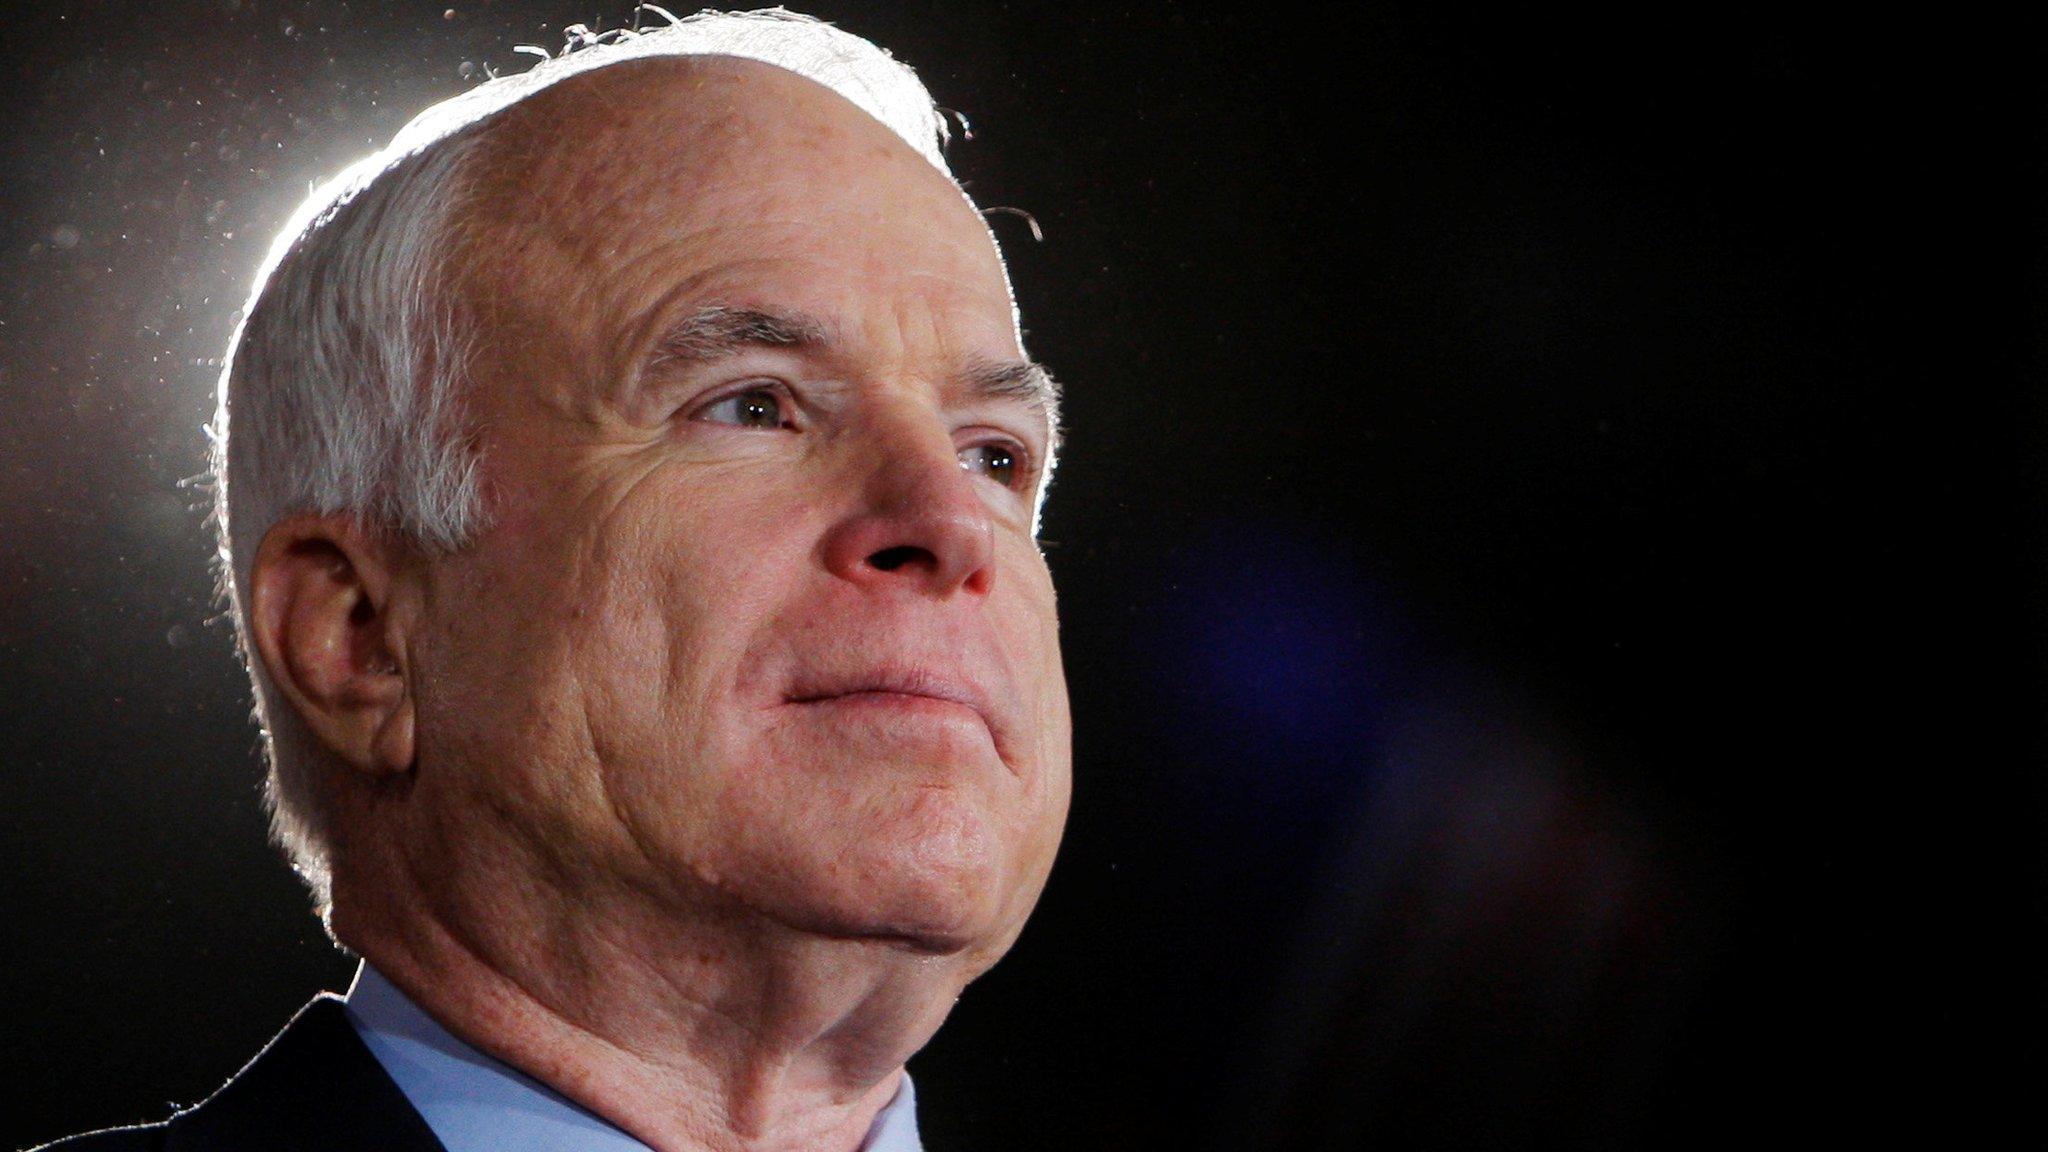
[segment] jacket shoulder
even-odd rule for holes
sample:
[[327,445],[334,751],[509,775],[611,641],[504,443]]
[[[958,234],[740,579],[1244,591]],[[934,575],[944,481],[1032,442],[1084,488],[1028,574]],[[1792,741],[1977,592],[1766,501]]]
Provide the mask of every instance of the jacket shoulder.
[[206,1101],[159,1124],[86,1133],[43,1147],[38,1152],[445,1152],[441,1144],[353,1030],[340,999],[325,994],[308,1004],[278,1036],[225,1086]]
[[164,1125],[158,1124],[144,1126],[110,1129],[73,1136],[31,1150],[31,1152],[161,1152],[163,1145]]

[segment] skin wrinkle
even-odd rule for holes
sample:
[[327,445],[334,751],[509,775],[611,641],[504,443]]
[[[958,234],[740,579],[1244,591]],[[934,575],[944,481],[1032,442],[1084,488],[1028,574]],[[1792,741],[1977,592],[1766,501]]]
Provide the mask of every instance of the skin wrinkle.
[[[629,496],[629,492],[622,492],[611,502],[623,502],[623,500],[627,500],[627,496]],[[606,508],[600,517],[600,519],[608,519],[610,516],[610,508]],[[639,480],[639,482],[645,482],[647,479],[647,474],[643,474]]]
[[[710,368],[753,349],[787,350],[799,356],[810,352],[828,360],[839,337],[830,323],[795,312],[772,313],[715,302],[667,325],[655,324],[658,333],[640,368],[624,385],[629,395],[649,386],[649,377],[677,365],[684,368]],[[1057,403],[1057,386],[1043,367],[1025,360],[995,360],[971,355],[947,379],[956,394],[989,400],[1023,401],[1052,427]],[[656,309],[656,321],[673,308]]]
[[[479,941],[468,937],[460,928],[461,920],[445,917],[425,921],[425,926],[434,930],[441,940],[469,956],[478,967],[486,968],[518,989],[522,998],[553,1018],[562,1027],[582,1032],[570,1017],[559,1014],[551,1007],[547,989],[521,986],[517,975],[500,973],[488,964],[489,950]],[[658,1062],[650,1061],[640,1052],[600,1034],[588,1033],[590,1039],[610,1050],[616,1057],[659,1069]],[[560,1088],[573,1078],[572,1070],[566,1067],[540,1068],[529,1065],[527,1070]],[[692,1094],[696,1087],[687,1076],[664,1077],[672,1082],[678,1094]],[[512,1054],[493,1046],[487,1040],[475,1041],[487,1051],[509,1061],[513,1060]],[[416,999],[425,996],[421,990],[409,990]],[[550,938],[558,938],[563,934],[555,933]]]
[[[635,850],[652,870],[659,870],[661,853],[646,841],[636,821],[630,818],[629,805],[613,790],[610,773],[600,772],[598,782],[605,792],[605,799]],[[623,489],[617,490],[603,514],[592,522],[611,523],[619,517],[618,509],[659,470],[664,461],[649,456],[643,470]],[[577,710],[592,764],[610,764],[614,759],[604,747],[592,722],[592,711],[587,703]],[[656,629],[662,648],[658,666],[664,669],[664,698],[673,698],[675,660],[667,632]],[[698,878],[714,889],[719,887],[717,876],[700,861],[687,861]],[[600,532],[586,536],[585,543],[591,549],[608,548],[612,533]],[[579,643],[578,633],[572,629],[563,633],[571,646]],[[579,698],[588,700],[588,691],[578,679]],[[602,569],[603,565],[585,565]]]
[[[491,525],[474,548],[425,563],[405,583],[423,621],[405,636],[418,769],[405,797],[340,805],[365,830],[336,855],[334,931],[460,1037],[539,1077],[661,1151],[851,1149],[964,987],[1009,948],[1044,883],[1067,804],[1067,721],[1050,579],[1032,532],[1036,483],[962,471],[958,447],[1004,434],[1044,464],[1052,417],[1016,388],[1023,357],[1003,272],[985,227],[954,187],[891,133],[824,90],[763,66],[661,61],[575,77],[517,107],[482,140],[454,283],[459,308],[488,323],[471,379]],[[842,675],[894,658],[977,679],[992,698],[982,726],[788,701],[794,684],[840,660]],[[676,406],[657,419],[634,387],[666,331],[712,305],[816,317],[828,340],[670,370]],[[702,402],[757,368],[772,367],[801,414],[796,431],[751,429],[699,419]],[[872,557],[907,547],[913,560],[884,570]],[[1005,394],[990,395],[990,365],[1006,365]],[[719,101],[711,129],[691,99]]]
[[[751,1020],[731,1004],[704,1001],[708,1013],[699,1019],[700,1030],[692,1038],[691,1051],[716,1051],[724,1047],[759,1047],[767,1038],[758,1022]],[[489,952],[473,934],[462,931],[465,917],[445,915],[426,921],[425,925],[467,955],[480,958]],[[644,1047],[619,1043],[607,1036],[590,1034],[620,1056],[659,1070],[663,1065],[657,1054],[668,1045],[652,1039]],[[528,1000],[548,1011],[565,1027],[581,1030],[573,1015],[565,1015],[547,1006],[555,999],[546,989],[520,985],[515,974],[506,976]],[[543,933],[552,951],[582,951],[582,945],[591,941],[577,928],[565,926],[554,932]],[[668,985],[671,995],[680,1000],[695,999],[700,989],[686,979],[656,968],[649,973]],[[712,1020],[723,1020],[742,1038],[736,1042],[725,1031],[707,1027]],[[617,949],[616,955],[629,962],[637,961],[639,955],[630,944]],[[747,1130],[758,1130],[760,1118],[728,1117]],[[757,1094],[767,1088],[766,1074],[760,1074],[751,1087]],[[677,1087],[688,1089],[688,1076],[676,1076]],[[613,989],[606,987],[598,995],[607,997]],[[591,998],[587,992],[571,1000]],[[741,962],[760,963],[755,957]],[[601,932],[606,922],[597,922]]]

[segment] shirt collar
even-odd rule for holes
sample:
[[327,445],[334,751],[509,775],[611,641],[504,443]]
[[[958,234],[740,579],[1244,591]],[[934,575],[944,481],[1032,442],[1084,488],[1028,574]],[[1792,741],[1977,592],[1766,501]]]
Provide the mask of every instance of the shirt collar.
[[[346,1013],[363,1041],[449,1152],[651,1152],[645,1145],[540,1082],[480,1052],[448,1032],[366,962],[346,997]],[[906,1072],[895,1095],[878,1114],[859,1152],[923,1152],[916,1125],[914,1089]]]

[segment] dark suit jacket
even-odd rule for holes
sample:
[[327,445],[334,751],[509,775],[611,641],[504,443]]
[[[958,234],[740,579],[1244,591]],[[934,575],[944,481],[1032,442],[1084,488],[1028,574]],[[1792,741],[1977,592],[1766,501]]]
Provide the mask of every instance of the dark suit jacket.
[[222,1089],[200,1104],[158,1124],[86,1134],[52,1144],[38,1152],[446,1152],[426,1124],[357,1035],[337,997],[323,994],[301,1009],[288,1026]]

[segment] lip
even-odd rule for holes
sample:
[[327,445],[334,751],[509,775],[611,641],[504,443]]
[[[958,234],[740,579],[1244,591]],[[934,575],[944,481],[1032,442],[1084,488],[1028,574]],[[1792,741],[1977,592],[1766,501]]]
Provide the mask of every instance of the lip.
[[985,715],[987,694],[969,678],[949,675],[920,667],[884,667],[860,673],[816,676],[794,686],[786,698],[792,703],[813,703],[840,697],[868,694],[883,694],[920,697],[965,705]]
[[786,694],[785,703],[801,705],[839,703],[851,705],[916,706],[922,701],[971,709],[993,736],[996,731],[988,692],[974,679],[916,666],[886,666],[853,673],[814,675],[799,682]]

